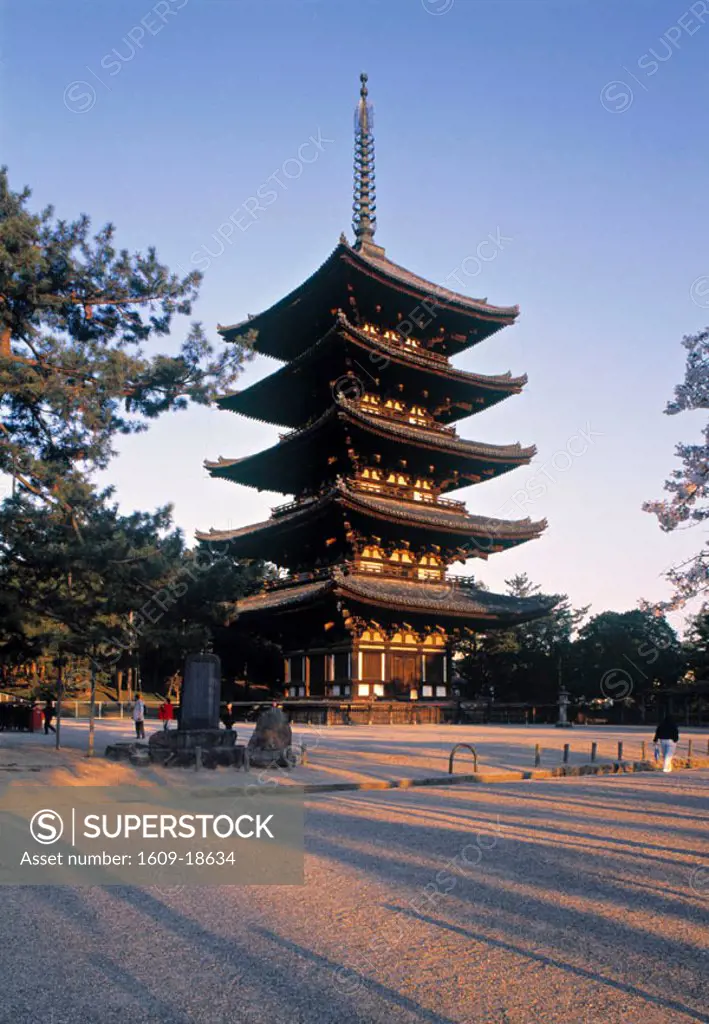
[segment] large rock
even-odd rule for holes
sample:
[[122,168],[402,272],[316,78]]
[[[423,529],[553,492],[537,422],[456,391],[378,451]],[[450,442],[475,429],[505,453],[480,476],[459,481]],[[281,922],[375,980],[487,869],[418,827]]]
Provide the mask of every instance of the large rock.
[[287,717],[281,708],[271,707],[262,712],[259,717],[247,748],[249,763],[256,767],[291,767],[293,761],[291,748],[292,744],[292,730]]

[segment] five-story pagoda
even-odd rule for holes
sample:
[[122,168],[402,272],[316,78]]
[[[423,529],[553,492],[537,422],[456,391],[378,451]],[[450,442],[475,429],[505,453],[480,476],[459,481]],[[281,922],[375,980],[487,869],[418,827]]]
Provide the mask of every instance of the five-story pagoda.
[[479,443],[458,437],[454,423],[521,391],[527,377],[477,375],[454,368],[449,359],[516,320],[518,307],[496,307],[434,285],[391,262],[374,239],[376,229],[372,115],[364,74],[356,117],[354,246],[344,236],[323,265],[304,283],[260,315],[219,330],[227,342],[249,333],[256,351],[284,361],[280,369],[243,391],[222,396],[219,407],[291,429],[271,448],[247,457],[205,463],[212,476],[295,497],[273,511],[269,520],[239,529],[198,534],[199,539],[228,545],[233,556],[271,561],[284,572],[261,593],[238,601],[237,610],[253,630],[278,641],[284,651],[286,692],[289,697],[443,699],[449,696],[451,649],[460,637],[546,615],[553,603],[543,598],[517,599],[480,590],[467,579],[446,574],[453,563],[498,552],[541,535],[545,522],[498,520],[469,515],[462,503],[445,496],[456,489],[490,479],[529,462],[536,449]]

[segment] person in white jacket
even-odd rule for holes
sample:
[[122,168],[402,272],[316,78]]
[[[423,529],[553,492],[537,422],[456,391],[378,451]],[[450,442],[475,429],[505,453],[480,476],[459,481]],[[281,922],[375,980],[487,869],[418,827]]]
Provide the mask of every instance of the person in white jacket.
[[145,728],[144,724],[145,716],[145,705],[140,694],[136,694],[136,699],[134,703],[132,715],[135,727],[137,739],[145,739]]

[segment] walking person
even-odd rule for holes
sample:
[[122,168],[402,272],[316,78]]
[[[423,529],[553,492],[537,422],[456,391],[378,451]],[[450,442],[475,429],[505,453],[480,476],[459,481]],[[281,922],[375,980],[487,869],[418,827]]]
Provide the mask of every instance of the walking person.
[[659,724],[655,733],[654,739],[654,743],[660,745],[663,762],[663,772],[671,772],[673,758],[679,738],[678,726],[669,713]]
[[145,739],[145,728],[144,724],[145,716],[145,705],[140,694],[137,694],[133,709],[133,719],[135,726],[136,734],[136,738],[141,739]]
[[46,703],[43,709],[44,727],[44,734],[48,735],[50,731],[56,733],[55,727],[51,724],[52,720],[55,716],[55,712],[53,702],[51,699],[47,699]]

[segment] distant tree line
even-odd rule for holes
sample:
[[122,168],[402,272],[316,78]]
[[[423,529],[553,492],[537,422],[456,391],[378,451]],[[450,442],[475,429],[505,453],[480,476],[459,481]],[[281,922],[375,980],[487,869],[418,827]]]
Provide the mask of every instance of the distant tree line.
[[[641,705],[654,703],[663,690],[681,685],[690,689],[709,680],[709,606],[704,606],[691,620],[682,640],[661,610],[645,605],[627,612],[606,611],[590,616],[588,607],[573,608],[566,596],[562,596],[551,615],[522,625],[478,635],[461,644],[456,664],[465,697],[506,702],[555,703],[562,685],[580,703],[613,701]],[[529,597],[541,592],[523,573],[506,581],[507,593],[519,597]]]

